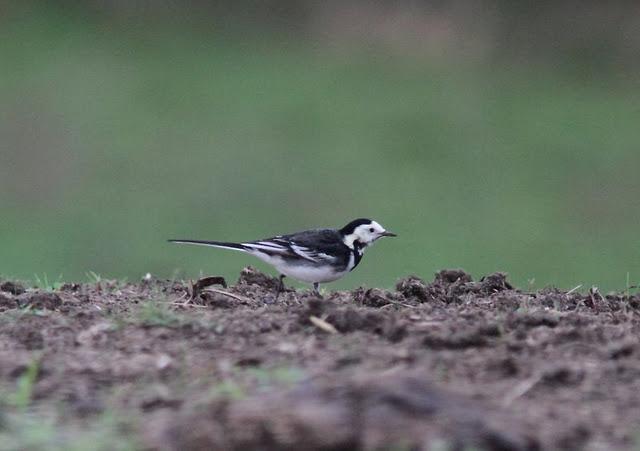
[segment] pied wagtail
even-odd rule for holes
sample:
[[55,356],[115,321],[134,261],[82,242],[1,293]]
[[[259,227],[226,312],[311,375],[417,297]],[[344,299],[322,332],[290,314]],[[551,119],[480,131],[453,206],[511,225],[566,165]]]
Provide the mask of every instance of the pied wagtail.
[[341,229],[316,229],[259,240],[239,243],[183,239],[173,239],[168,241],[176,243],[191,244],[238,250],[253,255],[276,268],[280,274],[280,283],[277,294],[284,288],[283,281],[285,276],[304,282],[313,284],[314,291],[318,294],[318,284],[334,281],[344,276],[358,265],[366,248],[382,236],[395,237],[396,235],[384,229],[380,224],[373,220],[361,218],[352,221]]

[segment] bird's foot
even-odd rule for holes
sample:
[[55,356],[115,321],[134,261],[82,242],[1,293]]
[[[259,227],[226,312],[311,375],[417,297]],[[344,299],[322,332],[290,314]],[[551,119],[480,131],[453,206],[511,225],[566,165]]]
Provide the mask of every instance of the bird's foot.
[[287,291],[283,281],[286,276],[281,274],[279,277],[279,279],[276,292],[275,294],[274,303],[277,302],[278,299],[280,295],[283,291]]
[[319,289],[319,283],[314,283],[313,286],[312,294],[316,296],[317,298],[322,299],[323,299],[323,297]]

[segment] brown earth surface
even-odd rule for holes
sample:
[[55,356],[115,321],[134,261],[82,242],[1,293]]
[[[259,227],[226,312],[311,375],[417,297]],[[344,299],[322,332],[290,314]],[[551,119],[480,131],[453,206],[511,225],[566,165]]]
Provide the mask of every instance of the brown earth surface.
[[322,300],[308,291],[288,290],[275,299],[276,279],[246,267],[235,286],[211,285],[190,301],[193,286],[189,283],[151,279],[134,284],[103,280],[88,284],[66,284],[56,290],[25,289],[20,284],[6,281],[0,285],[0,449],[81,449],[88,442],[91,449],[148,449],[171,450],[229,449],[245,450],[456,449],[520,450],[551,449],[634,449],[640,447],[640,346],[640,295],[563,292],[549,288],[531,294],[513,288],[499,272],[475,282],[461,270],[444,270],[430,284],[414,276],[399,281],[394,291],[371,289],[325,293]]

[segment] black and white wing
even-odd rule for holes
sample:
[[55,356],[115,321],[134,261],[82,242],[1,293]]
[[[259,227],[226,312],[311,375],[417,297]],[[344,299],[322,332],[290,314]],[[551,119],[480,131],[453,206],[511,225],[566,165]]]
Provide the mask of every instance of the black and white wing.
[[336,250],[343,250],[339,247],[342,245],[341,236],[335,230],[327,229],[319,229],[288,235],[283,235],[242,244],[246,249],[272,256],[277,256],[287,259],[301,259],[317,264],[333,262],[340,256],[336,254]]

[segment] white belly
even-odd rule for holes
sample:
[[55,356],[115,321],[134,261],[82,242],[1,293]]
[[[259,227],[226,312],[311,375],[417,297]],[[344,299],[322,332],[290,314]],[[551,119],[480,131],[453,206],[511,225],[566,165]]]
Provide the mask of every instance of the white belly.
[[282,265],[276,265],[276,269],[281,273],[287,276],[300,281],[311,283],[322,283],[334,281],[342,277],[346,272],[336,272],[330,269],[324,268],[320,268],[309,266],[296,266],[286,265]]
[[349,271],[336,272],[328,266],[319,267],[308,265],[294,265],[288,264],[288,261],[276,256],[271,256],[258,252],[252,254],[275,267],[281,274],[303,282],[312,283],[322,283],[334,281],[344,276]]

